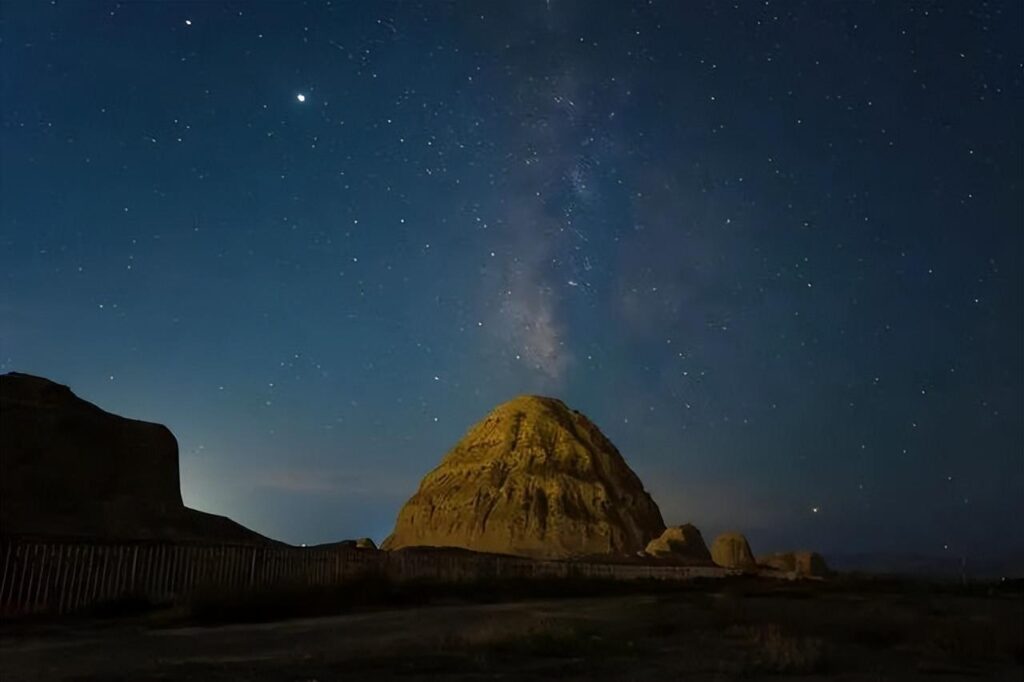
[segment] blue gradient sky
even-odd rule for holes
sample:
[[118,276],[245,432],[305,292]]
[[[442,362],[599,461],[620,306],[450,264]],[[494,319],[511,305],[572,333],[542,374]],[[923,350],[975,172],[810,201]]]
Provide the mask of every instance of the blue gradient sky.
[[0,138],[0,369],[46,375],[112,412],[167,424],[179,438],[184,500],[286,541],[308,543],[388,533],[401,503],[471,424],[513,394],[555,395],[591,417],[617,445],[651,491],[669,523],[694,522],[708,534],[734,527],[748,532],[756,551],[807,545],[829,551],[898,550],[960,554],[992,546],[1023,513],[1024,308],[1020,3],[642,3],[551,2],[499,3],[163,3],[4,2],[1,20],[2,122]]

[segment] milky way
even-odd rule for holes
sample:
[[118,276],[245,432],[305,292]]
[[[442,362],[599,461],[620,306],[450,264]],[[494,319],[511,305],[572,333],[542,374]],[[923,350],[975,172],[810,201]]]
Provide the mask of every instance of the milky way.
[[1000,543],[1006,521],[1021,516],[1024,362],[1021,189],[1021,12],[1020,3],[601,3],[552,1],[498,3],[5,3],[0,45],[3,119],[0,131],[0,369],[44,374],[112,412],[166,423],[179,439],[185,501],[294,543],[387,534],[402,501],[472,423],[515,393],[554,394],[588,415],[617,445],[673,523],[693,522],[709,534],[732,527],[747,531],[757,551],[806,545],[834,552],[893,550],[958,557]]

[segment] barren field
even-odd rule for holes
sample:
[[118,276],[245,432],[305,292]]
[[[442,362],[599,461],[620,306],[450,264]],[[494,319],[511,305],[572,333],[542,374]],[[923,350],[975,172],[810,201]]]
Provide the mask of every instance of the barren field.
[[701,590],[490,604],[443,604],[281,622],[203,627],[175,625],[175,616],[81,622],[75,625],[6,625],[0,645],[0,675],[5,680],[234,680],[461,679],[689,680],[754,679],[930,680],[991,679],[1018,682],[1024,673],[1024,603],[1019,593],[971,593],[843,589],[804,584],[735,583]]

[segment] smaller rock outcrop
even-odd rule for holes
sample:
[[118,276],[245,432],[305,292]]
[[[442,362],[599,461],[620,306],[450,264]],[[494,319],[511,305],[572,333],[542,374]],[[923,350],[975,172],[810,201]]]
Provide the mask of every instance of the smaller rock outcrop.
[[816,552],[808,551],[793,551],[791,552],[781,552],[758,556],[757,561],[758,565],[773,570],[794,573],[799,576],[814,577],[823,577],[829,575],[830,570],[823,556]]
[[714,540],[711,550],[711,555],[713,562],[722,567],[748,570],[756,568],[756,563],[748,542],[744,536],[737,532],[727,532],[720,535]]
[[341,548],[344,549],[354,549],[363,550],[367,549],[374,550],[378,549],[373,539],[366,537],[356,539],[347,539],[330,543],[325,543],[312,546],[313,549],[323,550],[326,549],[328,550]]
[[691,523],[667,528],[660,536],[650,541],[645,548],[645,553],[652,556],[696,563],[710,563],[712,557],[699,530]]

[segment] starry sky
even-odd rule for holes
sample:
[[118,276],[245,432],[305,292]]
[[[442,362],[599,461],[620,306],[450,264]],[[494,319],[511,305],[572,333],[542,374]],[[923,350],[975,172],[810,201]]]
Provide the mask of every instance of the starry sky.
[[623,452],[672,523],[694,522],[708,535],[733,527],[747,532],[756,552],[810,545],[828,552],[897,551],[959,556],[1004,548],[1024,509],[1024,220],[1022,216],[1022,5],[1018,2],[457,2],[33,2],[4,2],[0,14],[0,370],[46,375],[112,412],[167,424],[179,438],[184,501],[294,544],[388,534],[401,503],[463,433],[495,405],[521,392],[554,395],[591,417]]

